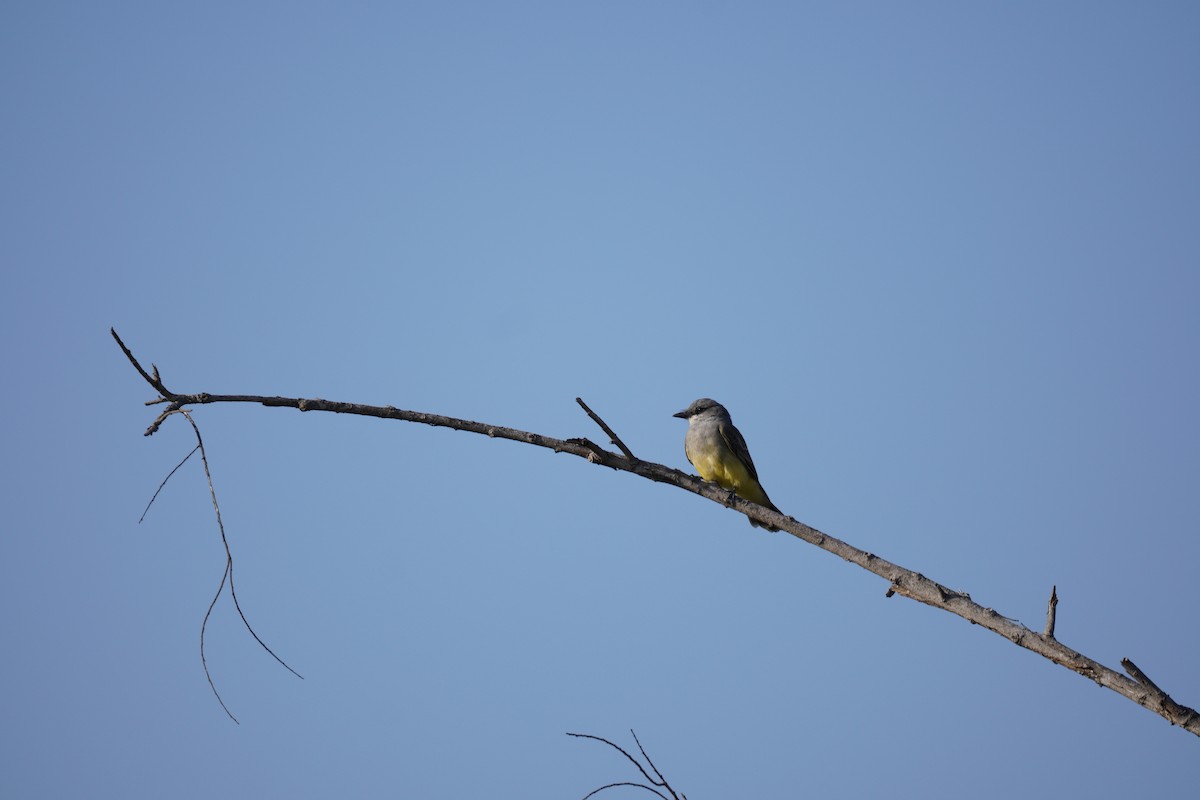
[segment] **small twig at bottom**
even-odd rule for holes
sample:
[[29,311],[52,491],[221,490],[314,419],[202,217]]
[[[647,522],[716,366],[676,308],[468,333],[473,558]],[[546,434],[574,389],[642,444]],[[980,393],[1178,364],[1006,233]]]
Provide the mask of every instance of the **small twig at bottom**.
[[[632,782],[619,782],[607,784],[596,789],[584,796],[581,800],[586,800],[606,789],[621,786],[628,786],[646,789],[664,800],[687,800],[684,794],[678,793],[671,787],[662,774],[653,763],[638,739],[635,732],[631,729],[631,733],[639,749],[658,779],[652,777],[637,759],[622,747],[602,737],[586,734],[568,732],[566,735],[577,738],[584,738],[602,742],[617,750],[636,766],[641,773],[651,785]],[[665,794],[654,787],[659,787],[666,790],[670,797]]]
[[617,782],[604,785],[594,790],[583,797],[582,800],[587,800],[605,790],[611,788],[626,786],[645,789],[655,794],[664,800],[669,800],[658,791],[647,785],[634,782],[627,781],[625,782]]

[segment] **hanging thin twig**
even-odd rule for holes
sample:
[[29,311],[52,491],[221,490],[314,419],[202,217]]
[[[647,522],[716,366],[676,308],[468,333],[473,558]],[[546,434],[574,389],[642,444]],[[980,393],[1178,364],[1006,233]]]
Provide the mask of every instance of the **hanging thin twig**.
[[200,449],[199,443],[173,468],[163,480],[148,503],[138,521],[139,524],[143,522],[148,512],[162,490],[174,474],[180,468]]
[[301,675],[283,660],[263,641],[250,624],[240,605],[233,580],[233,556],[226,534],[201,434],[190,412],[181,408],[165,411],[159,422],[172,414],[180,414],[189,422],[196,436],[197,445],[167,476],[160,485],[142,515],[142,520],[161,490],[175,473],[195,453],[199,450],[226,557],[226,562],[218,588],[203,617],[200,633],[200,655],[206,678],[218,702],[227,715],[236,723],[241,724],[228,708],[215,684],[207,664],[205,645],[206,629],[213,610],[227,582],[235,608],[245,627],[260,646],[288,671],[302,679]]

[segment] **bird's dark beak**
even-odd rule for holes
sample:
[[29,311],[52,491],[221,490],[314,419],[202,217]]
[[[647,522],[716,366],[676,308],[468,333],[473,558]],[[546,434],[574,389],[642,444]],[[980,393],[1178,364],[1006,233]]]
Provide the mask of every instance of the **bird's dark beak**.
[[684,410],[673,414],[673,417],[684,419],[689,418],[688,410]]

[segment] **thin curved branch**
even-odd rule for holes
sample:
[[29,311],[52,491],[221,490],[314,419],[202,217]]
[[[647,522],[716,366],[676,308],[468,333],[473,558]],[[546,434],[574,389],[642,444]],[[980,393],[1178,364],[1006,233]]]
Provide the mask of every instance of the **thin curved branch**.
[[204,673],[212,691],[218,702],[229,718],[237,724],[240,724],[239,720],[234,716],[225,703],[216,686],[207,664],[205,642],[207,625],[213,610],[224,589],[226,581],[230,573],[230,563],[227,559],[219,585],[203,617],[200,633],[200,655]]
[[139,524],[143,522],[151,507],[167,483],[176,472],[200,449],[199,443],[174,467],[162,481],[147,505],[138,521]]
[[[225,573],[222,579],[222,586],[227,576],[231,598],[244,625],[259,645],[287,670],[297,677],[303,679],[301,675],[280,658],[259,636],[250,624],[240,605],[235,589],[233,575],[233,558],[222,520],[202,439],[197,425],[188,411],[180,409],[179,413],[191,424],[196,436],[204,470],[207,479],[221,537],[227,558]],[[203,655],[203,627],[202,629],[202,657]]]
[[[207,625],[213,610],[227,582],[235,608],[245,627],[260,646],[285,668],[297,677],[303,679],[301,675],[280,658],[259,636],[250,624],[240,605],[233,580],[233,556],[225,531],[202,438],[197,425],[189,412],[181,408],[173,408],[163,413],[156,422],[156,426],[170,414],[180,413],[189,423],[195,432],[197,444],[168,474],[160,484],[139,520],[140,524],[167,481],[199,450],[226,557],[226,561],[219,585],[204,615],[200,631],[200,657],[206,678],[219,704],[232,721],[241,724],[227,706],[215,684],[206,661],[206,635]],[[157,380],[158,371],[155,367],[154,375]],[[149,378],[140,368],[143,376]]]
[[644,789],[653,793],[664,800],[670,800],[665,795],[653,788],[644,784],[633,782],[617,782],[604,785],[590,792],[581,799],[587,800],[607,789],[626,786]]
[[[606,789],[621,786],[630,786],[645,789],[657,795],[664,800],[686,800],[686,796],[676,792],[669,784],[663,775],[654,765],[632,729],[631,733],[643,756],[659,779],[652,777],[636,758],[623,748],[609,740],[595,735],[567,732],[568,736],[598,741],[608,745],[622,754],[628,760],[633,763],[651,785],[632,782],[622,782],[612,783],[599,787],[581,799],[586,800],[591,797]],[[655,787],[660,787],[670,794],[669,798]]]
[[655,765],[640,742],[634,730],[631,727],[630,732],[642,755],[650,767],[658,777],[658,781],[654,781],[655,785],[665,787],[670,790],[665,778]]
[[658,786],[664,786],[665,784],[655,780],[635,758],[623,748],[607,739],[598,736],[587,734],[567,732],[567,735],[576,738],[583,738],[601,742],[606,744],[620,752],[628,760],[637,767],[646,780]]
[[[182,394],[168,392],[157,375],[148,375],[113,329],[112,334],[139,374],[174,407],[220,403],[250,403],[273,407],[290,407],[305,411],[321,411],[400,420],[459,430],[516,441],[576,456],[589,461],[683,489],[733,509],[766,526],[775,527],[883,578],[889,585],[887,596],[897,594],[961,617],[1129,699],[1200,737],[1200,713],[1172,701],[1164,703],[1165,692],[1153,689],[1071,649],[1053,637],[1040,633],[973,601],[968,593],[951,589],[927,577],[854,546],[785,515],[742,499],[721,487],[667,466],[621,455],[580,440],[562,440],[522,430],[424,412],[327,400],[254,395]],[[170,406],[145,433],[150,436],[164,417],[171,412]]]

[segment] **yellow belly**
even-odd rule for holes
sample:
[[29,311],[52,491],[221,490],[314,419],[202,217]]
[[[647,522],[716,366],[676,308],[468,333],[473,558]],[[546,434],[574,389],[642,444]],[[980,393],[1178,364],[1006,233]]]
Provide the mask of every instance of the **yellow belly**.
[[770,500],[759,484],[739,460],[726,453],[714,453],[703,455],[698,455],[693,464],[702,479],[712,481],[748,500],[757,504],[771,506]]

